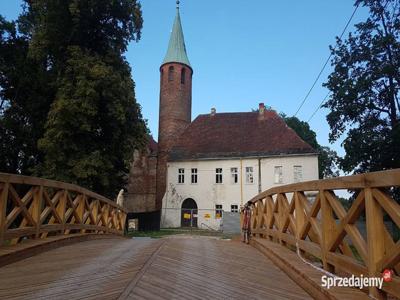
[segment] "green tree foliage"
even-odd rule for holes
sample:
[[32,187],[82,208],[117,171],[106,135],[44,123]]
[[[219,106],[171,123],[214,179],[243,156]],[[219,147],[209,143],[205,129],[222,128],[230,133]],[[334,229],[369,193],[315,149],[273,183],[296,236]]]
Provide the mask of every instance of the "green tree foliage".
[[343,134],[345,138],[343,144],[346,154],[339,163],[346,172],[363,172],[394,168],[400,168],[400,126],[399,122],[400,112],[399,92],[400,86],[400,4],[398,0],[357,0],[355,4],[369,8],[370,14],[365,22],[357,23],[355,32],[349,34],[346,40],[337,39],[336,47],[331,47],[333,58],[332,63],[334,70],[324,85],[333,93],[330,99],[323,105],[330,110],[327,119],[331,129],[330,136],[330,141],[337,141]]
[[[38,0],[26,1],[24,11],[18,19],[18,32],[13,36],[8,33],[16,28],[15,23],[1,23],[2,46],[11,47],[10,56],[20,56],[22,69],[5,75],[5,83],[1,82],[2,99],[6,102],[1,115],[0,142],[0,151],[10,151],[6,149],[11,141],[20,149],[25,144],[27,149],[23,149],[12,155],[6,155],[10,162],[0,161],[0,168],[5,171],[32,174],[79,184],[100,193],[110,196],[115,196],[116,191],[124,185],[124,180],[134,148],[140,147],[145,143],[146,125],[141,116],[140,107],[135,101],[134,86],[129,65],[123,55],[130,41],[139,41],[141,32],[142,21],[140,4],[134,0],[98,0],[94,1],[80,0]],[[11,86],[19,86],[28,92],[32,86],[35,93],[31,95],[12,90]],[[12,46],[17,40],[24,44],[23,50],[19,51],[17,46]],[[8,78],[15,78],[16,82],[7,86]],[[30,159],[28,164],[23,160]]]
[[[15,173],[31,174],[34,167],[40,159],[40,155],[37,150],[37,140],[43,135],[44,125],[53,93],[49,84],[51,80],[51,73],[45,70],[42,64],[28,57],[29,43],[29,35],[24,29],[24,22],[9,22],[0,16],[0,171]],[[22,30],[17,31],[17,24]]]
[[316,133],[312,130],[307,122],[299,120],[297,117],[288,117],[284,114],[281,114],[287,125],[295,131],[300,138],[301,138],[317,151],[319,155],[319,178],[324,178],[338,176],[339,174],[336,164],[338,159],[337,153],[326,146],[321,146],[317,141],[316,137]]

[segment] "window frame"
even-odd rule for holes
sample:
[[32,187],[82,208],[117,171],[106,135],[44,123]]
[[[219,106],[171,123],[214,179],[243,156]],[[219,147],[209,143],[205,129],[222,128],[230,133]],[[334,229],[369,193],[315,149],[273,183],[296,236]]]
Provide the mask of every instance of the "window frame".
[[[303,166],[301,165],[294,165],[293,168],[293,182],[295,183],[302,182],[303,180]],[[297,169],[297,173],[296,171]],[[300,173],[299,171],[300,169]]]
[[198,169],[196,168],[191,168],[191,184],[197,184],[198,182]]
[[223,184],[223,169],[221,168],[216,168],[215,171],[215,184]]
[[184,184],[185,182],[185,169],[183,168],[178,168],[178,184]]
[[[215,204],[215,218],[218,219],[222,218],[223,214],[223,205],[221,204]],[[219,213],[219,217],[218,215]]]
[[[279,184],[283,183],[283,166],[274,166],[274,182],[275,184]],[[278,172],[277,174],[277,170],[280,170],[279,174]],[[277,181],[277,175],[279,176]]]
[[236,167],[232,167],[230,168],[231,174],[231,184],[238,184],[238,168]]
[[[246,167],[245,168],[246,180],[246,184],[254,184],[254,167],[252,166],[248,166]],[[251,177],[251,181],[249,180]]]
[[231,212],[234,213],[238,213],[239,211],[239,205],[235,204],[231,204]]

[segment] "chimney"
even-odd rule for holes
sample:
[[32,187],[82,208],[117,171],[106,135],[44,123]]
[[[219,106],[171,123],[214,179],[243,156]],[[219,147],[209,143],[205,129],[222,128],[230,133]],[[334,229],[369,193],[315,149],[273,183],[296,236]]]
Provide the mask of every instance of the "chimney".
[[215,116],[216,112],[216,109],[215,108],[211,108],[211,113],[210,114],[211,116]]
[[265,107],[264,103],[259,103],[259,113],[260,115],[264,115]]

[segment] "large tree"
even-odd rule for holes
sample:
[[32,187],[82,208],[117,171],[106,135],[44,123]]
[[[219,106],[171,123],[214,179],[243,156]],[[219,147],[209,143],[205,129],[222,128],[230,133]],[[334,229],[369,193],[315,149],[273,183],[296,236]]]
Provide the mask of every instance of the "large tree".
[[400,167],[400,100],[400,4],[399,0],[357,0],[356,4],[368,8],[370,13],[366,21],[355,25],[355,31],[349,34],[348,38],[344,40],[337,38],[336,46],[331,47],[333,58],[332,63],[334,70],[324,85],[333,93],[324,106],[330,110],[327,119],[331,129],[330,140],[335,141],[344,135],[343,145],[346,153],[341,162],[342,168],[348,172],[363,172],[394,168]]
[[[111,196],[124,185],[124,180],[134,148],[139,147],[144,143],[146,130],[139,106],[135,100],[134,87],[129,65],[123,55],[129,42],[139,40],[142,26],[141,7],[137,0],[99,0],[95,1],[79,0],[41,0],[31,1],[25,0],[25,10],[18,20],[19,27],[27,44],[23,62],[32,62],[35,71],[27,74],[25,80],[34,83],[43,90],[34,97],[27,98],[41,107],[40,116],[41,123],[31,126],[29,130],[18,143],[27,143],[31,145],[36,158],[28,170],[11,166],[7,171],[30,173],[55,179],[76,183],[103,194]],[[22,118],[26,114],[29,118],[34,112],[29,107],[30,103],[18,104],[12,96],[4,97],[8,103],[1,117],[3,121],[10,110],[20,108],[21,112],[15,114],[15,119]],[[19,134],[10,135],[8,126],[3,126],[5,135],[11,140]],[[0,150],[7,146],[0,136]],[[20,132],[25,125],[14,122]],[[20,154],[14,160],[20,160]]]

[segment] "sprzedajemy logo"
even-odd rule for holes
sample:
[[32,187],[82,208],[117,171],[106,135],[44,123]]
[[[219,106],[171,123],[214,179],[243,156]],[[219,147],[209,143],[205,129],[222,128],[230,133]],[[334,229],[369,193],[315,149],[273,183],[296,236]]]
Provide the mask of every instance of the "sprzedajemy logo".
[[389,269],[385,269],[382,273],[382,278],[376,277],[364,277],[362,274],[358,277],[354,275],[347,277],[337,277],[339,276],[332,277],[325,275],[321,277],[321,286],[329,289],[333,287],[355,287],[361,289],[371,287],[377,287],[380,289],[382,289],[383,282],[391,282],[392,280],[393,271]]

